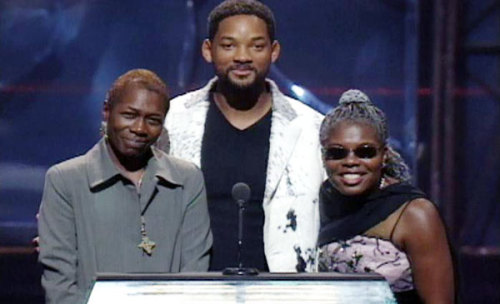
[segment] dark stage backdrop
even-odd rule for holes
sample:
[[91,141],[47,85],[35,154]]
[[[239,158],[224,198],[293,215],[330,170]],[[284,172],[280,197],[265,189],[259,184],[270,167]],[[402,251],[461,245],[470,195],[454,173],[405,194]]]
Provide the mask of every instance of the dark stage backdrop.
[[[212,67],[204,62],[200,54],[200,45],[206,34],[206,21],[208,13],[219,1],[126,0],[116,1],[41,0],[37,1],[3,1],[0,22],[1,113],[0,128],[0,241],[2,245],[25,245],[36,232],[35,215],[40,201],[45,173],[49,166],[85,152],[97,141],[103,101],[107,90],[115,78],[129,69],[141,67],[154,70],[167,81],[173,95],[202,86],[213,74]],[[394,141],[413,164],[415,145],[415,112],[417,63],[416,50],[417,45],[415,8],[411,1],[347,1],[307,0],[279,1],[265,1],[275,12],[278,26],[277,37],[282,45],[282,55],[270,74],[285,92],[325,112],[336,102],[343,91],[350,88],[363,88],[388,114]]]
[[[40,202],[46,170],[52,165],[85,152],[98,140],[102,104],[107,90],[116,77],[132,68],[146,68],[156,71],[169,85],[174,96],[201,86],[213,75],[212,67],[204,62],[200,55],[200,45],[206,34],[207,13],[220,1],[208,0],[145,0],[96,1],[72,0],[46,0],[28,1],[0,0],[0,246],[27,244],[36,232],[35,216]],[[270,0],[265,2],[274,10],[277,21],[277,37],[282,45],[282,54],[270,75],[285,92],[324,112],[334,105],[343,91],[350,88],[364,89],[388,115],[393,143],[411,165],[414,175],[430,173],[417,171],[423,155],[428,155],[428,137],[417,135],[417,121],[428,124],[431,117],[419,117],[416,109],[431,106],[418,104],[421,99],[430,100],[428,88],[419,86],[419,70],[432,68],[431,59],[419,63],[419,49],[433,38],[419,35],[420,22],[433,22],[429,20],[420,21],[418,13],[419,2],[415,0],[347,0]],[[498,152],[498,135],[488,131],[498,127],[498,102],[483,100],[480,94],[465,103],[472,112],[464,118],[463,149],[467,153],[460,158],[474,161],[461,166],[467,183],[483,193],[465,193],[470,214],[485,219],[487,226],[477,229],[465,229],[463,244],[499,244],[499,208],[480,208],[491,204],[498,190],[498,155],[483,154],[492,144]],[[485,62],[480,66],[472,62],[475,70],[487,71],[492,66]],[[476,223],[464,214],[464,222],[474,228]],[[498,70],[487,72],[498,78]],[[487,130],[479,136],[474,130]],[[490,170],[484,171],[484,161]]]

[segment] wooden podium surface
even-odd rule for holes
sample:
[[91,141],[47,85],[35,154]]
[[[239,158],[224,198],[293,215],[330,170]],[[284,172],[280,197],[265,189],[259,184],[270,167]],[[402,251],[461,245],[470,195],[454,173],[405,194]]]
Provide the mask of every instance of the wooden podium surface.
[[296,303],[348,303],[352,304],[389,303],[397,303],[387,283],[381,276],[364,274],[308,273],[264,273],[254,276],[229,276],[213,272],[207,273],[157,274],[99,274],[88,297],[88,304],[113,303],[133,304],[146,303],[150,304],[163,303]]

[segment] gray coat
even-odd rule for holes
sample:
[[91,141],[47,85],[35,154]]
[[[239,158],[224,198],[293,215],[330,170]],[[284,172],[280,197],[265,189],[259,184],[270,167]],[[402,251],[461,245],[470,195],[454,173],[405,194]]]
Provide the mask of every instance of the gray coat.
[[[191,163],[174,158],[152,147],[154,156],[149,160],[139,193],[132,183],[121,175],[110,159],[105,140],[101,141],[85,154],[54,166],[47,172],[39,219],[40,251],[39,261],[44,265],[42,284],[46,292],[47,303],[81,303],[97,272],[127,273],[201,271],[208,270],[209,257],[208,253],[212,243],[204,182],[200,170]],[[138,246],[141,240],[141,211],[145,217],[147,236],[157,244],[152,256],[145,254]]]

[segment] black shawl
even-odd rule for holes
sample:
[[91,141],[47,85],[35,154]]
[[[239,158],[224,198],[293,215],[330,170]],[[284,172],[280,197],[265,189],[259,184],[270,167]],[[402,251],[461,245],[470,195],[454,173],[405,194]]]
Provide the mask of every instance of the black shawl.
[[318,245],[321,246],[336,240],[346,240],[363,233],[372,227],[384,220],[406,202],[419,198],[425,198],[425,194],[415,187],[408,183],[396,183],[375,191],[367,195],[350,197],[343,195],[335,189],[328,179],[322,185],[320,189],[320,203],[321,225],[318,241]]

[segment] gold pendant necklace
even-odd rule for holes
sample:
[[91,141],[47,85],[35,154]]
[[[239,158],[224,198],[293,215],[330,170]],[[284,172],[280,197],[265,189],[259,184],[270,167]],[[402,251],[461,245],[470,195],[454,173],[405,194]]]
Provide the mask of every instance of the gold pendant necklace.
[[[156,246],[156,243],[147,236],[146,225],[144,214],[146,210],[144,209],[141,213],[140,219],[141,221],[141,237],[142,235],[141,241],[138,246],[139,249],[140,247],[143,251],[145,253],[149,256],[151,256]],[[140,189],[142,185],[143,178],[145,174],[145,170],[141,175],[136,186],[137,188],[138,193],[140,193]]]
[[141,230],[142,240],[138,247],[142,249],[147,255],[151,256],[156,246],[156,243],[150,239],[149,238],[146,231],[144,215],[141,215]]

